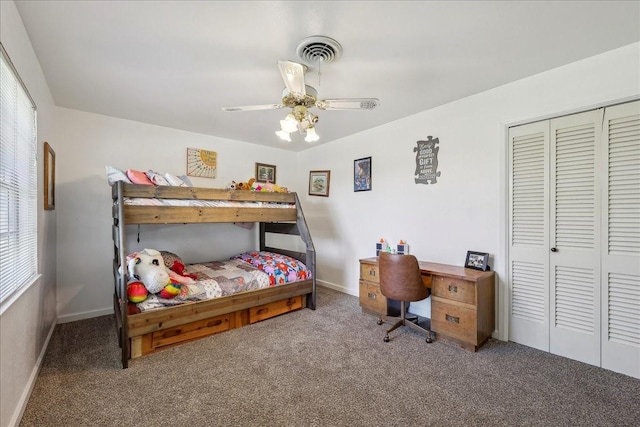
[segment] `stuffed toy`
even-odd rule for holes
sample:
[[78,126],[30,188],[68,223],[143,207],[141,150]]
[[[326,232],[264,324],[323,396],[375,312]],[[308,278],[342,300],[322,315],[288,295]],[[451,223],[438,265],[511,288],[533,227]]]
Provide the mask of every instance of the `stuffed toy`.
[[182,289],[182,284],[191,284],[194,282],[193,278],[179,274],[167,268],[164,263],[161,253],[153,249],[145,249],[127,256],[127,261],[129,276],[132,281],[128,285],[127,290],[128,296],[130,301],[135,303],[144,301],[148,295],[139,287],[141,283],[149,294],[158,294],[159,297],[170,299],[180,294]]
[[248,180],[250,181],[244,182],[240,182],[232,181],[228,188],[232,190],[252,190],[252,185],[254,184],[255,180],[256,179],[252,178]]
[[267,182],[262,184],[256,183],[254,182],[252,187],[251,190],[257,192],[270,192],[287,193],[289,192],[287,188],[285,187],[281,187],[278,185]]

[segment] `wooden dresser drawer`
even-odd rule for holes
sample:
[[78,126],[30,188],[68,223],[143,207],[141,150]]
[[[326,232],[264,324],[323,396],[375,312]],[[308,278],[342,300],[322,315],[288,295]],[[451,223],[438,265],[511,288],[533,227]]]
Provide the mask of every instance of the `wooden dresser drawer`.
[[360,279],[363,280],[372,282],[379,283],[379,269],[377,264],[360,263]]
[[362,280],[359,280],[359,298],[360,306],[365,310],[379,314],[387,314],[387,299],[381,292],[378,284]]
[[434,275],[432,282],[432,294],[436,296],[473,305],[476,305],[476,292],[475,283],[459,279]]
[[477,338],[477,311],[473,309],[464,307],[459,305],[448,304],[434,297],[431,306],[431,329],[438,334],[442,334],[474,345],[478,345]]

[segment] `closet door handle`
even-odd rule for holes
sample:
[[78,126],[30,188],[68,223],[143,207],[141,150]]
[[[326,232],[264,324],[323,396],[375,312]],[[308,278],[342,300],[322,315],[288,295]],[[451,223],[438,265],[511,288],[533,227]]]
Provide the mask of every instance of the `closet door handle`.
[[557,252],[558,251],[557,248],[553,247],[549,250],[551,250],[551,252]]

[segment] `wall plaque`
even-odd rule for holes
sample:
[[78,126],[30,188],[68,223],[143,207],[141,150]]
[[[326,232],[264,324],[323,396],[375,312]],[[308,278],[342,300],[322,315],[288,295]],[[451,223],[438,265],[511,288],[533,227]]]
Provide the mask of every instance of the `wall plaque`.
[[437,171],[438,163],[438,156],[439,146],[435,147],[439,143],[439,139],[428,136],[426,141],[423,140],[417,141],[417,145],[413,150],[416,154],[416,168],[414,174],[416,176],[414,179],[416,184],[433,184],[437,183],[437,178],[441,176],[441,171]]
[[187,148],[187,175],[189,176],[209,178],[216,178],[217,172],[217,152],[202,149],[192,148]]

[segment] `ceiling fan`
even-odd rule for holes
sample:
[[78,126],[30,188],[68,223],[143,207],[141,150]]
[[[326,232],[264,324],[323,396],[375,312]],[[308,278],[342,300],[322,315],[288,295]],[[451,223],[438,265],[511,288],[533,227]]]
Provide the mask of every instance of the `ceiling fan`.
[[[275,132],[284,141],[291,141],[290,134],[297,131],[304,135],[307,142],[313,142],[320,139],[315,130],[315,125],[318,121],[318,116],[308,110],[315,107],[321,110],[371,110],[379,106],[379,100],[375,98],[352,98],[330,99],[318,99],[316,90],[312,87],[305,84],[304,77],[307,66],[289,61],[278,61],[278,67],[285,85],[282,95],[282,102],[278,104],[257,105],[221,108],[222,110],[231,112],[242,111],[254,111],[287,108],[291,108],[291,112],[280,123],[281,130]],[[320,53],[307,52],[307,56],[318,57],[318,62],[323,59]],[[310,48],[317,49],[317,44]]]

